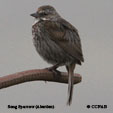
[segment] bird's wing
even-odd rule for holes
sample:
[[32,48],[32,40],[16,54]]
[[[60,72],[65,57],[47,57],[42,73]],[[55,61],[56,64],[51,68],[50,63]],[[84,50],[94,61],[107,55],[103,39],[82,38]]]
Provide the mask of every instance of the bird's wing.
[[73,57],[81,61],[85,61],[84,60],[82,52],[81,43],[79,35],[77,29],[65,20],[64,19],[60,19],[57,21],[49,21],[45,22],[45,25],[44,23],[47,32],[48,32],[49,35],[51,39],[52,40],[62,48],[62,49]]

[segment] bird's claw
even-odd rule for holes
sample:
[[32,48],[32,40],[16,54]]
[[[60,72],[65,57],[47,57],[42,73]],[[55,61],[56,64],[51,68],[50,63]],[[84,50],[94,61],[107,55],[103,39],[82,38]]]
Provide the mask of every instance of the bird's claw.
[[57,70],[53,67],[48,67],[50,68],[44,68],[46,69],[53,73],[55,74],[53,75],[60,75],[61,73],[61,72]]

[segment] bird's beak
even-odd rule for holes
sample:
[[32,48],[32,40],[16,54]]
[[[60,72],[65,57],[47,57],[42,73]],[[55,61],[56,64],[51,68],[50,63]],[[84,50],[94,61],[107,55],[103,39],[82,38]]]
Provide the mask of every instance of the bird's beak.
[[38,18],[39,14],[38,16],[38,13],[31,13],[33,14],[29,14],[33,17]]

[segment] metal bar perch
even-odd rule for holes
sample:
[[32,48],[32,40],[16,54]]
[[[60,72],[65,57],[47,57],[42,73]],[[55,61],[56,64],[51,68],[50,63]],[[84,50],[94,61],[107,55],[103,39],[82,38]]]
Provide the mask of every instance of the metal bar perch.
[[[12,86],[26,82],[33,81],[48,81],[53,82],[64,83],[68,83],[68,74],[66,72],[62,72],[58,75],[57,76],[53,73],[46,69],[32,69],[34,70],[29,70],[21,72],[19,72],[12,74],[1,77],[0,78],[0,89],[6,88]],[[74,84],[80,83],[82,79],[81,75],[79,74],[74,74]]]

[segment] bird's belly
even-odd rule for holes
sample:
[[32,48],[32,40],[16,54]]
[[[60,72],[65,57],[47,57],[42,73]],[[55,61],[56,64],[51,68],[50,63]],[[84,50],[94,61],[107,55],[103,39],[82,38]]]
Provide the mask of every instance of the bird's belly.
[[39,36],[38,37],[34,37],[33,40],[33,42],[37,51],[41,57],[49,63],[54,64],[59,63],[63,65],[70,62],[71,61],[73,61],[73,58],[69,55],[62,49],[53,41],[50,39],[46,37],[45,36],[46,39],[43,38]]

